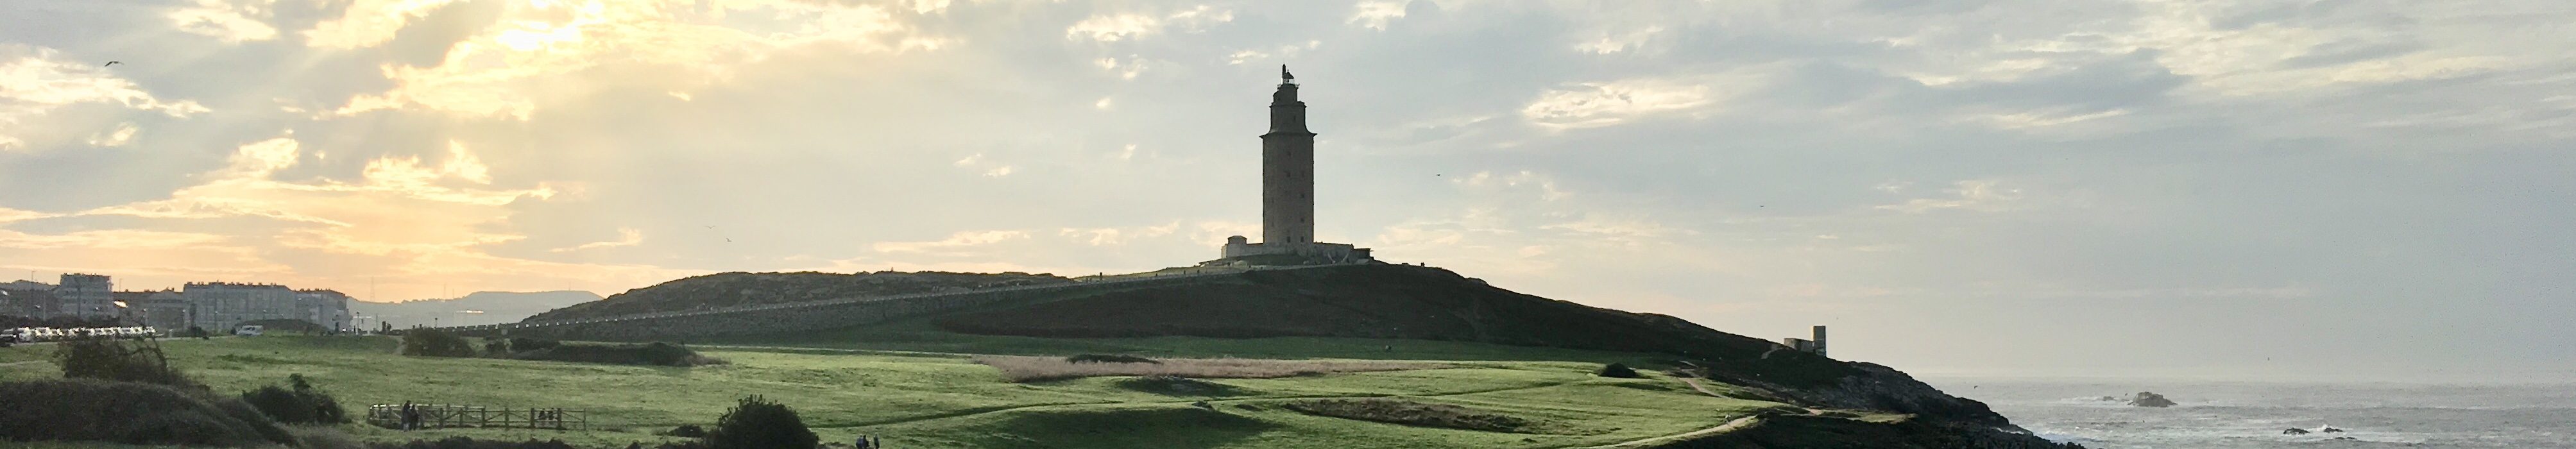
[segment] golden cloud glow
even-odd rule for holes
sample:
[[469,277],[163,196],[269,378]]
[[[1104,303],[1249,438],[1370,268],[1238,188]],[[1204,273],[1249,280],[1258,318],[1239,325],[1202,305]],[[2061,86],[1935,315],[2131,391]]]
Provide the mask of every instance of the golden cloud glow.
[[[380,69],[397,86],[384,93],[353,96],[337,113],[343,115],[400,107],[416,107],[468,116],[526,118],[544,101],[575,98],[603,87],[580,79],[584,71],[605,64],[656,66],[655,76],[619,80],[682,91],[727,79],[736,66],[762,61],[775,51],[807,45],[843,45],[862,52],[934,51],[947,43],[945,39],[921,35],[889,9],[875,5],[850,6],[790,0],[593,0],[577,2],[512,3],[500,23],[455,44],[439,64],[427,67],[387,64]],[[364,15],[354,5],[344,21],[400,24],[445,0],[376,1]],[[358,47],[382,44],[388,37],[362,32],[318,28],[310,36],[329,36],[328,42]],[[945,9],[945,2],[913,2],[907,14],[933,13]]]

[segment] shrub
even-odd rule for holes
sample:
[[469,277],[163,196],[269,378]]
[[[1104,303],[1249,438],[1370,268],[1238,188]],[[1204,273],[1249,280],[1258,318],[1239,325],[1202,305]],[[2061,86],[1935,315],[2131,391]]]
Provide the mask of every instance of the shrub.
[[212,333],[199,326],[191,326],[180,334],[181,337],[204,339],[210,339]]
[[130,345],[124,341],[101,339],[67,341],[60,343],[54,356],[62,368],[65,378],[85,378],[148,383],[202,389],[200,385],[169,365],[157,345]]
[[1597,372],[1597,375],[1601,377],[1622,378],[1642,378],[1643,376],[1633,369],[1621,363],[1611,363],[1606,365]]
[[1065,358],[1067,362],[1076,363],[1136,363],[1159,364],[1156,360],[1140,357],[1124,355],[1094,354],[1081,354]]
[[663,434],[669,436],[695,438],[701,438],[707,436],[707,431],[702,427],[695,424],[683,424],[668,431]]
[[423,328],[410,330],[403,333],[400,349],[400,355],[439,357],[473,357],[476,351],[465,338],[443,330]]
[[1365,399],[1331,399],[1288,402],[1282,406],[1293,411],[1313,415],[1406,425],[1500,432],[1525,432],[1538,425],[1533,421],[1503,414],[1451,405],[1423,403],[1396,399],[1369,398]]
[[722,360],[701,355],[683,346],[667,343],[656,342],[642,345],[590,345],[578,344],[556,345],[536,350],[522,350],[509,354],[510,358],[526,360],[543,360],[588,363],[663,366],[694,366],[726,363]]
[[1173,375],[1150,375],[1115,381],[1115,385],[1122,388],[1150,393],[1174,396],[1231,396],[1242,394],[1233,386]]
[[1066,358],[1019,356],[975,356],[972,361],[997,368],[1008,381],[1027,382],[1089,377],[1171,375],[1195,378],[1271,378],[1343,372],[1387,371],[1442,368],[1446,365],[1414,362],[1374,361],[1228,359],[1162,359],[1155,363],[1078,363]]
[[724,414],[705,438],[710,449],[752,449],[813,448],[820,439],[802,423],[800,417],[790,408],[755,395],[741,400],[738,405]]
[[329,332],[330,328],[320,324],[298,319],[264,319],[241,322],[235,325],[235,327],[250,325],[262,326],[264,333],[273,334],[280,334],[290,332],[308,334],[320,334]]
[[291,389],[269,386],[241,394],[241,400],[278,422],[296,424],[336,424],[348,422],[345,412],[332,396],[314,388],[299,374],[290,374]]
[[0,422],[0,441],[99,441],[141,445],[180,445],[246,447],[274,444],[293,444],[296,440],[282,428],[235,400],[214,400],[177,388],[155,384],[84,379],[0,383]]
[[468,437],[456,436],[434,441],[416,440],[405,443],[378,443],[371,446],[372,449],[574,449],[576,448],[560,440],[539,441],[532,439],[520,442],[477,440]]
[[368,446],[350,435],[335,428],[320,426],[290,426],[286,428],[298,444],[299,449],[368,449]]
[[549,349],[560,345],[560,342],[553,340],[526,338],[512,338],[508,339],[508,346],[511,350],[518,351],[529,351]]

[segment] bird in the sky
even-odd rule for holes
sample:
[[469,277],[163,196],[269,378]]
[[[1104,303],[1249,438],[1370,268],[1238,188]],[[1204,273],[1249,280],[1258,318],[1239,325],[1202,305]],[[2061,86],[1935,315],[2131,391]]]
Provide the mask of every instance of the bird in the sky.
[[120,63],[122,61],[110,61],[105,64],[101,67],[112,66]]
[[729,238],[726,238],[725,241],[727,242],[731,242],[733,241]]
[[716,226],[710,225],[703,225],[707,228],[712,229]]

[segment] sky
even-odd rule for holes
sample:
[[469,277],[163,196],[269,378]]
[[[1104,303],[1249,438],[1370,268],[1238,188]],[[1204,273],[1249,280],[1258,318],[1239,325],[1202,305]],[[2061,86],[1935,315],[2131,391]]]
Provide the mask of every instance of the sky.
[[1258,236],[1258,137],[1280,64],[1296,71],[1317,137],[1318,239],[1373,248],[1382,260],[1438,266],[1518,291],[1610,308],[1672,315],[1767,340],[1831,324],[1834,356],[1912,369],[1959,372],[2452,372],[2576,368],[2576,111],[2576,4],[2560,0],[2401,1],[1792,0],[1770,1],[242,0],[9,0],[0,9],[0,276],[106,273],[125,291],[218,280],[329,288],[384,302],[485,290],[619,292],[681,277],[728,271],[1025,271],[1067,275],[1146,270],[1212,260],[1226,235]]

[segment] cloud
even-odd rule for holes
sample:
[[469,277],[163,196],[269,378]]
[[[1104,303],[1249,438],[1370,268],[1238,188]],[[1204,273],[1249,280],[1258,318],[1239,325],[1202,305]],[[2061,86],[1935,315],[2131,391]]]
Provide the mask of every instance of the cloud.
[[882,253],[911,253],[950,254],[970,248],[1017,240],[1027,239],[1030,234],[1024,231],[999,230],[987,231],[961,231],[941,240],[931,241],[896,242],[878,242],[870,246],[876,251]]
[[1406,17],[1408,1],[1396,0],[1366,0],[1358,3],[1354,12],[1347,22],[1367,28],[1379,30],[1385,30],[1389,24],[1396,19]]
[[433,10],[461,0],[353,0],[343,9],[340,16],[316,23],[313,28],[302,32],[308,46],[319,48],[346,49],[372,47],[393,39],[397,33],[413,21]]
[[2024,198],[2021,189],[2008,187],[1998,180],[1962,180],[1954,183],[1952,188],[1945,191],[1955,196],[1946,198],[1915,198],[1903,203],[1877,206],[1877,209],[1892,210],[1912,214],[1917,214],[1946,209],[1955,209],[1990,212],[2008,210],[2014,202]]
[[108,105],[136,112],[153,113],[169,117],[182,118],[209,111],[206,107],[189,100],[164,101],[143,90],[137,84],[95,64],[65,59],[59,50],[0,42],[0,150],[24,150],[50,146],[59,142],[87,140],[79,136],[120,132],[116,127],[132,125],[90,114],[57,114],[65,110],[86,105]]
[[88,145],[100,147],[110,147],[123,146],[131,142],[139,128],[132,123],[124,123],[117,126],[114,130],[92,135],[87,141]]
[[1184,32],[1198,32],[1220,23],[1230,22],[1235,18],[1231,10],[1218,9],[1208,5],[1199,5],[1193,8],[1161,14],[1147,13],[1130,13],[1096,14],[1075,23],[1067,28],[1066,35],[1069,39],[1088,40],[1105,43],[1134,40],[1162,33],[1169,29],[1178,29]]
[[[608,85],[589,81],[590,69],[612,64],[652,76],[623,77],[622,84],[656,85],[667,91],[683,91],[721,81],[741,66],[759,63],[775,53],[813,45],[835,45],[852,51],[878,53],[938,50],[948,40],[923,34],[885,7],[782,0],[744,0],[706,3],[653,0],[625,2],[538,2],[509,4],[497,25],[476,31],[447,50],[445,59],[426,68],[386,63],[381,69],[396,87],[386,92],[353,96],[340,110],[342,115],[395,107],[412,106],[473,117],[502,117],[525,120],[547,99],[572,98]],[[450,0],[369,0],[352,5],[340,25],[319,26],[307,34],[319,47],[362,48],[385,44],[399,26]]]
[[1066,228],[1060,230],[1059,235],[1070,237],[1090,246],[1124,245],[1136,239],[1167,236],[1172,235],[1180,229],[1181,221],[1174,221],[1165,225],[1134,228],[1090,228],[1086,229]]
[[212,37],[227,43],[270,40],[278,36],[278,30],[265,21],[271,16],[276,0],[195,0],[193,4],[172,9],[164,15],[180,31]]
[[550,249],[551,252],[570,252],[601,248],[630,247],[642,244],[644,240],[644,235],[640,230],[629,228],[619,228],[618,232],[620,236],[618,240],[591,242],[571,247]]
[[1708,85],[1676,79],[1639,78],[1606,82],[1584,83],[1548,91],[1521,109],[1521,115],[1533,123],[1553,128],[1567,129],[1611,126],[1653,115],[1688,111],[1712,105],[1718,100],[1718,93]]

